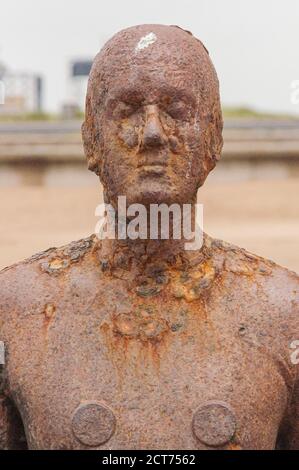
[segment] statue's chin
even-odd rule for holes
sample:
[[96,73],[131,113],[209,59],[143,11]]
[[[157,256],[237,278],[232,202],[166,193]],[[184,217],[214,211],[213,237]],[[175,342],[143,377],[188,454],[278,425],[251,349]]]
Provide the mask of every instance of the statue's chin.
[[193,189],[187,186],[175,185],[173,181],[171,185],[166,181],[160,181],[157,179],[148,180],[135,182],[136,181],[127,182],[120,187],[118,194],[110,194],[109,201],[116,208],[118,204],[118,196],[126,197],[126,203],[127,207],[133,204],[141,204],[148,208],[152,204],[165,204],[170,205],[175,203],[178,204],[188,203],[194,201],[194,194],[189,190]]
[[147,207],[153,204],[158,204],[158,205],[163,203],[169,205],[176,203],[181,204],[182,202],[180,195],[175,193],[171,191],[160,189],[161,190],[141,191],[137,193],[130,193],[126,196],[127,200],[127,206],[136,203],[141,204]]

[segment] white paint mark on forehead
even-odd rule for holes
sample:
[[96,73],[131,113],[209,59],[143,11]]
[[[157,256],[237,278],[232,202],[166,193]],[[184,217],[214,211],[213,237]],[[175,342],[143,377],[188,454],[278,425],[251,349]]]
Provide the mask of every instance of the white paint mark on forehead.
[[135,48],[135,52],[137,52],[146,48],[157,40],[157,36],[152,32],[150,32],[150,33],[142,37],[139,41]]

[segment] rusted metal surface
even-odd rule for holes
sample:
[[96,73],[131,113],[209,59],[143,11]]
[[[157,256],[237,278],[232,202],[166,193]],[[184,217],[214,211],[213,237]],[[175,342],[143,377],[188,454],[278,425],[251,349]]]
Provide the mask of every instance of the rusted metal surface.
[[[60,248],[52,248],[0,272],[0,339],[5,343],[6,359],[1,378],[0,444],[2,448],[21,447],[25,435],[28,449],[271,449],[276,447],[299,448],[298,367],[291,362],[290,342],[298,338],[298,276],[272,262],[251,254],[242,249],[205,235],[203,247],[197,251],[185,251],[181,240],[99,240],[94,236]],[[95,59],[88,88],[86,120],[83,127],[84,144],[89,168],[99,174],[105,190],[105,200],[116,205],[117,195],[126,195],[128,203],[195,202],[197,191],[220,156],[222,123],[217,77],[205,48],[193,36],[177,27],[146,25],[124,30],[111,39]],[[18,417],[24,428],[24,437],[10,432]]]

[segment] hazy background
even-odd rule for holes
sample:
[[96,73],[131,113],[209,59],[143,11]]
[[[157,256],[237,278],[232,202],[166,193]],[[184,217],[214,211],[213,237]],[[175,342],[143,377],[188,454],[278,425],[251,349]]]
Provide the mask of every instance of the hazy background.
[[41,72],[46,80],[46,92],[45,105],[47,109],[55,111],[67,93],[68,62],[75,57],[93,57],[108,38],[120,29],[140,23],[152,23],[175,24],[191,31],[204,42],[216,67],[221,84],[222,102],[227,105],[249,105],[261,110],[299,113],[299,105],[295,106],[290,102],[290,83],[295,79],[299,79],[299,0],[252,0],[248,2],[237,0],[152,0],[145,1],[133,0],[84,0],[0,0],[0,59],[13,68],[35,70]]
[[[102,198],[101,187],[96,177],[87,171],[83,154],[80,131],[83,115],[71,120],[59,115],[62,103],[69,99],[70,63],[73,59],[92,58],[108,38],[119,30],[139,23],[154,23],[175,24],[191,31],[202,40],[209,51],[219,76],[222,101],[225,108],[224,149],[222,159],[199,193],[199,201],[204,203],[204,229],[212,236],[225,239],[299,272],[299,105],[291,101],[291,83],[299,78],[299,0],[252,0],[248,2],[237,0],[157,0],[143,1],[131,0],[85,1],[63,0],[0,0],[0,61],[11,70],[41,74],[44,81],[43,111],[51,114],[32,122],[33,116],[11,116],[0,121],[0,268],[52,246],[64,244],[93,233],[96,221],[93,211]],[[241,107],[251,108],[244,112]]]

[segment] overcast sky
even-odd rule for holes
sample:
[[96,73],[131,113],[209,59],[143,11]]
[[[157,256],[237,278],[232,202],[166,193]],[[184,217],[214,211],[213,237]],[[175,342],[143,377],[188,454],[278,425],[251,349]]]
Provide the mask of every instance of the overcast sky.
[[299,113],[299,104],[295,105],[291,103],[291,82],[299,78],[299,0],[291,0],[126,0],[0,0],[0,60],[11,69],[39,72],[45,79],[45,107],[53,111],[58,110],[67,93],[68,85],[68,63],[75,58],[93,57],[106,40],[118,30],[137,24],[148,23],[176,24],[191,31],[204,42],[209,51],[220,78],[222,102],[226,105],[248,105],[260,110]]

